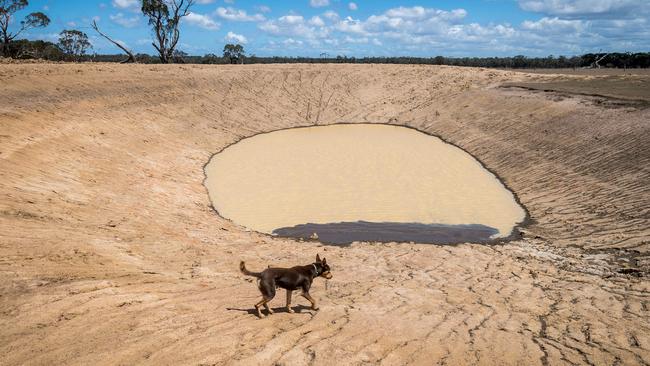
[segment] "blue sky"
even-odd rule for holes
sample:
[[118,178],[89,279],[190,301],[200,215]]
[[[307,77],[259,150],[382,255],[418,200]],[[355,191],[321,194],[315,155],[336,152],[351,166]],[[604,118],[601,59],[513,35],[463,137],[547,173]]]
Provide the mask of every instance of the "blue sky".
[[[220,53],[225,43],[243,43],[247,53],[262,56],[317,56],[322,53],[360,57],[367,56],[509,56],[521,54],[529,56],[573,55],[602,50],[625,52],[650,51],[650,0],[471,0],[449,1],[387,0],[382,1],[304,0],[281,1],[261,0],[197,0],[190,15],[183,20],[179,49],[191,54]],[[97,19],[101,29],[137,52],[155,53],[151,43],[151,32],[139,11],[140,0],[29,0],[29,6],[14,19],[14,27],[24,15],[32,11],[44,11],[53,21],[47,28],[29,30],[27,38],[56,41],[59,31],[72,28],[83,30],[91,37],[95,53],[119,53],[116,48],[97,36],[89,26],[92,19]]]

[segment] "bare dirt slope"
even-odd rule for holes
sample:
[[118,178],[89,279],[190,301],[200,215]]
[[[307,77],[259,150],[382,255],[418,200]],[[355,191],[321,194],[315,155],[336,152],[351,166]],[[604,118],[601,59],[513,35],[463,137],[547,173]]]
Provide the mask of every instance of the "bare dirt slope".
[[[592,98],[499,88],[505,82],[539,82],[555,76],[450,67],[350,65],[199,66],[0,64],[0,330],[0,364],[242,364],[330,365],[335,364],[523,364],[650,364],[650,109],[598,102]],[[437,134],[477,156],[517,194],[534,220],[520,239],[503,246],[463,245],[357,244],[344,249],[269,237],[247,231],[214,215],[203,184],[203,166],[212,153],[245,136],[286,127],[338,122],[392,122]],[[319,313],[302,307],[297,315],[281,312],[259,321],[251,310],[259,295],[254,283],[237,272],[240,258],[252,269],[312,262],[316,253],[327,256],[335,277],[327,283],[317,279],[312,293],[321,305]],[[271,305],[281,308],[285,295],[281,292]]]

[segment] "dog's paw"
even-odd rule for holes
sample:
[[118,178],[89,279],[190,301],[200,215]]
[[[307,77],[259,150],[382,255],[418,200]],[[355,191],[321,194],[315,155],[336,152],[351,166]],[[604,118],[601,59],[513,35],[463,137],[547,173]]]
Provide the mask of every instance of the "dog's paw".
[[320,308],[316,306],[312,306],[311,309],[317,311],[321,310],[320,309]]
[[291,308],[287,308],[288,313],[295,313],[295,311]]

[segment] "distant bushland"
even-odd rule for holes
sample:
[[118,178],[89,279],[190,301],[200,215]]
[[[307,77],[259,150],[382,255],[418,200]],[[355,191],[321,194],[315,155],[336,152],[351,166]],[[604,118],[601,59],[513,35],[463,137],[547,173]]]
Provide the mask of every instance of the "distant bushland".
[[[576,56],[529,57],[521,55],[510,57],[410,57],[406,56],[394,57],[349,57],[345,56],[327,57],[293,57],[277,56],[263,57],[254,55],[244,56],[238,61],[247,64],[311,63],[378,64],[404,64],[439,65],[496,68],[527,69],[538,68],[577,68],[592,67],[615,68],[650,68],[650,52],[638,53],[592,53]],[[43,41],[15,40],[11,45],[7,56],[14,58],[35,58],[53,61],[65,60],[65,53],[54,43]],[[230,64],[234,62],[231,58],[215,54],[208,54],[201,56],[190,56],[179,50],[175,56],[182,55],[176,58],[187,64]],[[109,55],[105,54],[81,55],[77,61],[84,62],[120,62],[124,60],[124,55],[118,54]],[[144,54],[135,54],[136,62],[148,64],[161,63],[159,56]]]
[[48,41],[38,40],[32,41],[24,39],[16,40],[8,44],[4,56],[16,59],[42,59],[52,61],[61,61],[65,59],[65,54],[57,44]]

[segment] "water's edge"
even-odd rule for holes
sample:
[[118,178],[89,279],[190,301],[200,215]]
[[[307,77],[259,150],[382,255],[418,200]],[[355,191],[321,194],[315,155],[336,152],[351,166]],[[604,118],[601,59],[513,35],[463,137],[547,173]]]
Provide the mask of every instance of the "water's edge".
[[[515,201],[524,210],[524,218],[513,227],[511,233],[506,237],[496,237],[478,244],[502,245],[523,238],[524,234],[523,229],[537,222],[530,214],[529,210],[522,202],[519,196],[506,182],[502,177],[490,168],[478,157],[470,153],[460,146],[435,133],[417,128],[413,126],[396,123],[386,122],[381,121],[377,122],[340,122],[316,124],[303,124],[275,129],[260,131],[247,136],[240,137],[222,146],[209,156],[202,167],[204,177],[202,183],[208,197],[209,207],[219,218],[236,225],[238,224],[230,218],[223,216],[215,206],[206,183],[208,178],[207,169],[214,157],[230,147],[240,142],[254,137],[279,131],[301,128],[308,128],[320,126],[343,125],[382,125],[408,128],[424,134],[438,138],[444,142],[454,146],[470,155],[486,170],[496,177],[507,190],[511,192]],[[275,238],[280,236],[263,232],[253,231],[259,235],[270,238]],[[316,241],[326,245],[330,244],[317,239],[310,238],[310,241]],[[464,242],[462,243],[449,243],[445,245],[454,245],[472,242]],[[403,239],[396,242],[404,243]],[[436,242],[427,244],[441,244]]]
[[356,222],[347,222],[320,224],[311,223],[275,229],[272,234],[282,237],[288,237],[306,240],[315,239],[327,244],[344,245],[354,242],[411,242],[429,244],[456,244],[468,242],[479,243],[492,241],[492,236],[498,234],[498,230],[488,226],[477,224],[459,225],[384,222],[378,223],[362,221]]

